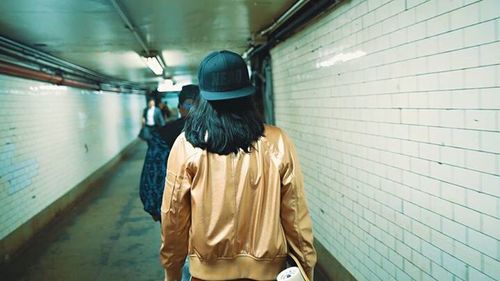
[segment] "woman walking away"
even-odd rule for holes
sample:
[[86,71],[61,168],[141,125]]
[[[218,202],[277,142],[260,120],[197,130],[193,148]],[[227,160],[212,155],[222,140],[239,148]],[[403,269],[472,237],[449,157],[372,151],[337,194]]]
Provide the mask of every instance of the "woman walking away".
[[148,103],[148,107],[143,110],[143,123],[149,131],[148,148],[146,153],[140,180],[139,191],[140,198],[143,204],[144,210],[149,213],[154,221],[160,221],[160,212],[161,198],[163,191],[166,169],[165,163],[170,149],[166,142],[161,139],[159,132],[160,127],[166,125],[160,110],[155,105],[155,99],[150,99]]
[[237,279],[274,280],[284,266],[287,256],[291,252],[298,258],[309,279],[313,281],[313,272],[316,261],[316,254],[313,244],[312,224],[307,208],[302,176],[294,147],[287,135],[279,128],[263,124],[251,96],[255,91],[249,80],[246,64],[238,54],[228,51],[217,51],[208,55],[201,63],[198,76],[201,98],[197,101],[186,119],[185,130],[175,141],[168,160],[166,181],[161,210],[162,240],[160,258],[165,270],[165,281],[181,281],[181,268],[187,255],[193,280],[232,280]]

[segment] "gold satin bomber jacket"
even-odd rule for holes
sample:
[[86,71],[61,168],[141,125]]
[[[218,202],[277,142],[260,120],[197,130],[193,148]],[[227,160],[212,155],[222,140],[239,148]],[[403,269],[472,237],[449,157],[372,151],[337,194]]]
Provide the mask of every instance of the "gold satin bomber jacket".
[[219,155],[192,146],[186,139],[184,133],[179,136],[173,146],[168,160],[165,186],[162,205],[162,243],[160,251],[160,260],[165,269],[165,281],[181,281],[181,270],[187,254],[190,262],[190,271],[193,277],[204,280],[226,280],[237,279],[276,280],[276,276],[283,268],[288,252],[293,252],[298,258],[311,281],[316,260],[316,252],[313,246],[312,223],[308,212],[301,173],[294,146],[285,133],[279,128],[266,125],[264,135],[255,143],[255,147],[249,154],[241,151],[237,154]]

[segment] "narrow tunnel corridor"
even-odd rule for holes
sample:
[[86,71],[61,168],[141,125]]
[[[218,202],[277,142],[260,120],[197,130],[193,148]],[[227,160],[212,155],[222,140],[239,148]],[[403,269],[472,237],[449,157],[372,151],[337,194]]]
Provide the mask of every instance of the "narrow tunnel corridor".
[[[161,196],[166,189],[163,160],[146,155],[166,157],[178,135],[189,112],[196,112],[197,100],[194,95],[181,101],[182,89],[192,85],[221,98],[232,91],[251,94],[255,109],[251,117],[285,132],[295,148],[303,179],[303,187],[313,231],[309,249],[316,248],[318,263],[308,265],[310,275],[315,265],[315,281],[500,281],[500,0],[209,0],[205,1],[161,0],[141,1],[127,0],[1,0],[0,5],[0,281],[117,280],[163,280],[165,273],[160,261],[161,227],[143,209],[140,194]],[[201,74],[207,55],[232,51],[240,61],[240,68]],[[171,144],[148,146],[137,138],[147,128],[168,133]],[[195,222],[188,227],[167,228],[191,234],[178,236],[176,242],[194,233]],[[233,264],[235,271],[248,279],[252,267]],[[288,239],[281,254],[272,257],[273,261],[293,253]],[[213,140],[225,140],[236,125],[223,125],[225,131]],[[203,272],[192,262],[192,275],[217,272],[212,268]],[[160,218],[159,201],[150,200],[156,209],[152,217]],[[258,172],[233,168],[234,172],[252,176]],[[230,180],[207,183],[208,187],[221,187]],[[251,207],[245,213],[245,223],[255,209],[280,209]],[[196,241],[209,241],[212,228]],[[210,210],[204,222],[222,213]],[[291,201],[276,201],[284,208],[294,205]],[[219,89],[206,86],[231,81]],[[273,243],[281,239],[276,235],[266,235]],[[238,249],[236,256],[248,254],[247,249]],[[143,163],[162,163],[143,169]],[[178,262],[168,271],[178,273]],[[224,205],[232,217],[237,213]],[[301,263],[307,264],[306,250]],[[230,96],[229,100],[247,97]],[[198,120],[209,120],[205,114]],[[243,244],[234,237],[234,244]],[[212,229],[226,230],[218,225]]]

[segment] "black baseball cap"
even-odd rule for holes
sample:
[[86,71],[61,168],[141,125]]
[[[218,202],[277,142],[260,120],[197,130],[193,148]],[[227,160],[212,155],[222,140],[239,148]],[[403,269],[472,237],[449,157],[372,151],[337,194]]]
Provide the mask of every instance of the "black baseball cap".
[[203,98],[210,101],[217,100],[225,100],[239,98],[251,95],[255,93],[255,89],[250,82],[247,66],[245,62],[239,54],[225,50],[213,52],[206,56],[201,63],[198,75],[200,93]]
[[199,88],[198,86],[193,84],[188,84],[190,85],[184,85],[181,90],[179,94],[179,105],[182,105],[186,99],[191,99],[195,100],[199,93]]

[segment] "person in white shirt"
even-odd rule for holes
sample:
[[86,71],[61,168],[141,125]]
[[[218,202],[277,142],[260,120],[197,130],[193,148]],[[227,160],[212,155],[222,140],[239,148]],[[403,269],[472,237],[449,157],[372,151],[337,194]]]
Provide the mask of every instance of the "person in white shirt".
[[155,100],[151,98],[148,102],[148,107],[144,109],[143,114],[143,120],[142,118],[143,125],[150,127],[158,128],[166,124],[160,109],[155,106]]

